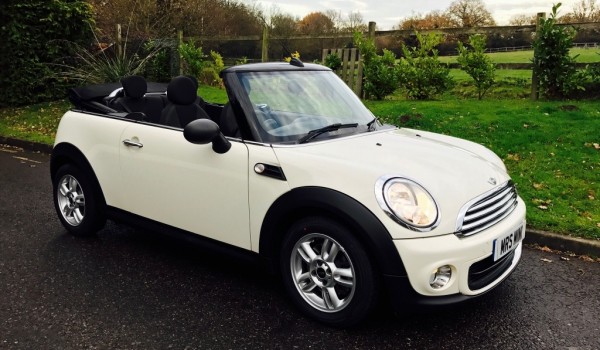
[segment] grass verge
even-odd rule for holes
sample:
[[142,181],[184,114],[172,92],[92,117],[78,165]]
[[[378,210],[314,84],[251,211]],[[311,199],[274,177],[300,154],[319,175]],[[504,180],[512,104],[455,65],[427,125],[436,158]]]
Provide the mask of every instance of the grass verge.
[[[486,54],[492,59],[492,62],[501,64],[504,63],[531,63],[533,58],[533,50],[529,50],[525,51],[502,52],[494,53],[490,53]],[[571,56],[576,56],[576,62],[583,63],[589,63],[600,62],[600,50],[592,48],[587,49],[583,48],[573,48],[569,51]],[[456,63],[457,56],[439,56],[441,62],[448,63]]]
[[[499,155],[505,162],[511,175],[528,207],[527,219],[530,226],[537,229],[600,240],[600,104],[596,101],[535,102],[518,98],[486,100],[462,99],[447,95],[437,101],[407,101],[398,96],[390,100],[365,102],[370,109],[386,123],[441,133],[467,139],[487,146]],[[67,100],[18,108],[0,109],[0,135],[52,145],[59,119],[70,106]],[[201,87],[199,93],[206,101],[223,103],[228,100],[225,91],[217,88]],[[497,91],[492,96],[497,97]]]

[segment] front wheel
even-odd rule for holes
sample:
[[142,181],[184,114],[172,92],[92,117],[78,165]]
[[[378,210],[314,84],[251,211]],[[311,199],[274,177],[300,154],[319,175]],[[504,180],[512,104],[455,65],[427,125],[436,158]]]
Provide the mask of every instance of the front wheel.
[[324,323],[335,326],[351,326],[365,318],[376,304],[378,289],[376,274],[368,256],[358,240],[343,226],[334,221],[324,218],[316,217],[301,220],[291,227],[284,241],[280,263],[284,284],[293,301],[306,314]]
[[104,203],[101,203],[100,197],[98,192],[94,187],[91,181],[80,168],[71,164],[66,164],[59,168],[53,179],[54,205],[59,218],[64,227],[72,234],[78,236],[84,236],[91,235],[95,233],[104,226],[106,220],[104,212]]

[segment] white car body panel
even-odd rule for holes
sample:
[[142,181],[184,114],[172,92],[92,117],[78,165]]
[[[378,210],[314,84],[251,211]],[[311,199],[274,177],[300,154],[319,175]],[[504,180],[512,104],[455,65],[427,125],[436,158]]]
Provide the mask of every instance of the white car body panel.
[[[287,176],[291,188],[303,186],[319,186],[334,189],[346,194],[360,202],[372,211],[385,225],[394,239],[411,238],[420,238],[455,233],[457,217],[462,206],[474,198],[494,188],[488,181],[493,176],[499,185],[511,179],[499,165],[473,152],[452,144],[452,138],[443,141],[417,135],[413,130],[394,129],[329,140],[291,147],[275,147],[275,151]],[[426,188],[436,201],[440,209],[441,221],[438,227],[429,232],[416,232],[402,227],[388,217],[378,204],[374,195],[375,182],[384,175],[391,175],[411,179]]]
[[194,145],[185,140],[182,131],[135,123],[129,123],[120,140],[129,139],[143,144],[142,148],[119,144],[122,182],[121,192],[127,193],[115,206],[131,213],[246,249],[251,249],[249,229],[248,196],[248,150],[245,144],[233,141],[230,151],[224,154],[216,154],[209,145]]

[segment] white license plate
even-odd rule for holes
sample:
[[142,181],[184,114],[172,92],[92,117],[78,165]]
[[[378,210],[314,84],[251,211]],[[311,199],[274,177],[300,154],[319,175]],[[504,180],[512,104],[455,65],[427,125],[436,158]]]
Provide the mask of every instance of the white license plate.
[[519,228],[500,237],[493,241],[493,249],[494,261],[496,261],[512,251],[518,244],[518,243],[522,241],[524,237],[524,233],[523,226],[520,226]]

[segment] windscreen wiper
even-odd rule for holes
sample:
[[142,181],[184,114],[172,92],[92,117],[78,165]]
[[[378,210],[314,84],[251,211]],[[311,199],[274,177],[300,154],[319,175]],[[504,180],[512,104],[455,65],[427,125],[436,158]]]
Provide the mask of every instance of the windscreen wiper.
[[346,124],[336,123],[321,128],[309,131],[306,135],[299,139],[298,142],[300,144],[307,142],[322,134],[327,132],[336,131],[343,128],[353,128],[358,126],[358,123],[348,123]]

